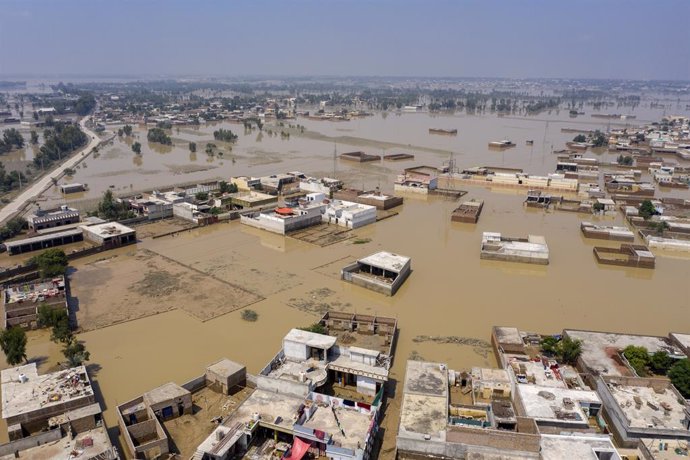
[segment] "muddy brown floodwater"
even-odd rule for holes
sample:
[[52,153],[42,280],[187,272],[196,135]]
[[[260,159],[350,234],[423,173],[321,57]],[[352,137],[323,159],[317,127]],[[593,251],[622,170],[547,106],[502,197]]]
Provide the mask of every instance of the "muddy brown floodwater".
[[[557,332],[567,327],[666,335],[670,331],[689,332],[690,257],[659,253],[656,270],[598,266],[591,251],[595,241],[582,238],[578,224],[585,219],[623,225],[623,217],[596,217],[523,208],[524,192],[468,187],[465,199],[483,199],[485,203],[478,225],[452,223],[449,216],[457,201],[438,197],[407,197],[398,215],[353,232],[364,244],[355,244],[350,240],[323,247],[245,227],[236,222],[182,232],[177,237],[145,238],[135,246],[78,260],[70,277],[78,322],[87,331],[80,334],[90,352],[94,380],[104,400],[106,422],[112,427],[116,426],[115,406],[167,381],[181,383],[201,374],[207,364],[224,357],[247,364],[248,372],[258,372],[280,348],[281,340],[290,328],[309,324],[329,309],[397,317],[399,331],[392,371],[391,400],[383,425],[385,437],[381,458],[392,457],[406,360],[410,358],[446,362],[453,368],[496,365],[487,343],[492,325],[508,325],[539,332]],[[492,165],[518,166],[539,174],[553,171],[556,161],[549,145],[573,137],[559,132],[571,122],[450,117],[413,116],[389,116],[344,123],[309,124],[311,134],[269,147],[286,153],[273,163],[256,167],[238,163],[211,174],[258,174],[299,169],[307,173],[332,172],[332,143],[317,138],[341,136],[349,128],[350,147],[339,143],[338,150],[361,148],[356,143],[383,142],[412,143],[427,148],[388,149],[418,154],[414,162],[348,166],[338,162],[339,176],[351,178],[349,185],[391,189],[391,178],[400,168],[416,164],[440,164],[446,157],[433,149],[456,149],[461,142],[477,143],[476,150],[465,150],[457,157],[459,166]],[[392,299],[338,280],[339,269],[349,261],[382,249],[412,257],[412,275]],[[479,250],[482,231],[498,231],[510,236],[545,235],[551,254],[551,265],[540,266],[480,260]],[[41,357],[42,372],[59,360],[59,349],[50,343],[45,332],[30,333],[29,357]],[[431,127],[458,127],[458,139],[409,133],[411,127],[423,132]],[[519,146],[502,154],[487,151],[487,141],[510,136]],[[137,171],[110,177],[105,182],[145,184]],[[245,305],[259,313],[258,322],[245,322],[239,314]],[[186,176],[161,173],[150,178],[168,184]],[[472,124],[493,123],[496,128],[472,131]],[[145,152],[143,164],[158,162],[154,153]],[[89,160],[89,175],[104,158]],[[535,150],[524,145],[525,138],[535,138]],[[388,126],[378,136],[375,126]],[[599,241],[595,244],[616,246],[613,242]]]

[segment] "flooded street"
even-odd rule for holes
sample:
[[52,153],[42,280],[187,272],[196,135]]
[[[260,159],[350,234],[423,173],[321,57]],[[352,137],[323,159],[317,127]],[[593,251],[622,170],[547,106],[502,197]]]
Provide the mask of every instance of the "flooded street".
[[[526,192],[468,186],[465,199],[484,199],[484,208],[477,226],[450,222],[456,199],[408,197],[396,216],[354,231],[358,238],[372,240],[365,244],[354,244],[351,240],[323,247],[249,228],[237,222],[215,225],[157,239],[145,238],[135,246],[74,261],[70,280],[80,326],[87,331],[78,335],[91,353],[92,377],[104,398],[106,424],[116,426],[115,406],[167,381],[182,383],[201,374],[207,364],[224,357],[246,364],[248,372],[257,373],[281,347],[281,340],[290,328],[309,325],[329,309],[397,317],[399,329],[391,377],[400,384],[408,358],[445,362],[455,369],[496,364],[487,343],[494,324],[547,333],[577,328],[664,335],[671,331],[690,331],[690,257],[659,253],[655,270],[598,266],[592,252],[592,246],[618,246],[615,242],[583,239],[579,226],[582,220],[624,226],[623,216],[599,217],[522,207]],[[341,123],[296,120],[307,130],[292,129],[289,140],[254,132],[245,134],[242,126],[228,123],[173,132],[174,147],[155,150],[138,130],[144,153],[139,159],[128,149],[132,139],[117,140],[77,170],[74,181],[89,184],[90,190],[74,200],[97,199],[111,184],[118,193],[231,175],[258,175],[297,170],[313,175],[332,175],[334,140],[339,153],[359,149],[371,153],[415,153],[415,161],[352,165],[337,159],[336,175],[352,187],[392,190],[392,179],[402,168],[423,164],[439,166],[454,152],[458,167],[499,166],[523,168],[527,173],[544,174],[555,171],[556,151],[575,134],[560,132],[561,128],[606,129],[607,124],[585,115],[572,120],[563,112],[534,119],[410,114],[389,114]],[[350,261],[382,249],[412,257],[412,274],[394,297],[386,297],[339,280],[339,270]],[[479,260],[480,240],[483,231],[501,232],[507,236],[545,235],[550,251],[550,265],[542,266]],[[45,332],[31,332],[28,357],[42,357],[42,372],[61,358],[58,347],[49,342]],[[221,157],[208,158],[203,146],[212,140],[212,131],[223,125],[240,134],[239,142]],[[385,439],[382,457],[389,455],[397,429],[397,410],[402,391],[398,383],[383,423]],[[502,152],[489,151],[488,141],[509,138],[518,145]],[[429,127],[458,128],[458,137],[428,135]],[[240,309],[248,305],[260,315],[256,323],[241,320]],[[199,144],[195,160],[186,145],[190,140]],[[641,118],[652,120],[662,114],[644,113]],[[614,154],[601,153],[602,158],[616,159]],[[54,189],[48,199],[60,201]]]

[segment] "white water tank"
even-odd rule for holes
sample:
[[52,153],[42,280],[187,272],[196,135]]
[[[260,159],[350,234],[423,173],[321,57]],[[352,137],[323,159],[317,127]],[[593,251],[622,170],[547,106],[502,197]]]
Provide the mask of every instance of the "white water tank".
[[21,373],[19,375],[19,382],[22,383],[26,383],[28,381],[28,377],[25,374]]
[[299,382],[302,383],[306,382],[306,373],[302,371],[299,374]]
[[252,415],[252,419],[254,422],[258,422],[260,419],[261,418],[259,413],[258,412],[254,412]]

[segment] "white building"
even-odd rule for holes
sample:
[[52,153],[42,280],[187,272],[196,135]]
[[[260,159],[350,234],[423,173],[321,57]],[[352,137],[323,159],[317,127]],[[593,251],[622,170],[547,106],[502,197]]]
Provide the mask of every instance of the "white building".
[[324,222],[336,224],[348,228],[355,229],[376,222],[377,214],[376,206],[365,205],[347,201],[332,200],[324,210],[323,217]]

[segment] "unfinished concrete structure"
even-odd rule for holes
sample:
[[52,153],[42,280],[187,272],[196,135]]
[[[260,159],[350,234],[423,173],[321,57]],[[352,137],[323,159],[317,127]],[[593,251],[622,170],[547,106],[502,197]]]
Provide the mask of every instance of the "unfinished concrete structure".
[[615,436],[616,442],[625,447],[635,447],[642,438],[666,439],[690,441],[690,405],[667,379],[662,379],[631,377],[599,376],[596,380],[596,387],[604,403],[604,415]]
[[341,279],[359,286],[390,296],[394,295],[407,278],[411,272],[411,258],[388,252],[382,251],[363,258],[345,267],[341,271]]
[[467,223],[477,223],[482,210],[484,202],[482,201],[475,201],[466,201],[460,204],[451,214],[451,221]]
[[618,248],[600,247],[596,246],[592,249],[598,263],[609,265],[614,265],[618,266],[644,268],[651,269],[655,268],[655,257],[647,247],[642,245],[623,244]]
[[68,308],[66,288],[66,282],[63,275],[45,280],[37,280],[13,285],[3,286],[3,328],[18,326],[29,329],[34,329],[38,327],[38,308],[44,305],[52,309],[60,309],[67,312]]
[[34,214],[27,217],[27,221],[29,229],[35,231],[50,228],[58,227],[79,222],[80,220],[80,212],[77,210],[64,205],[59,208],[51,210],[42,210],[39,208]]
[[342,189],[334,193],[333,196],[336,199],[358,203],[373,206],[380,210],[386,210],[403,204],[403,198],[383,194],[379,191],[365,191],[354,189]]
[[580,226],[581,231],[585,237],[590,238],[607,240],[620,241],[633,242],[635,238],[635,234],[626,227],[608,226],[597,225],[589,222],[582,222]]
[[526,238],[519,238],[503,237],[501,233],[491,232],[484,232],[482,238],[480,257],[481,259],[496,260],[527,263],[544,265],[548,265],[549,261],[549,250],[544,237],[540,236],[530,235]]

